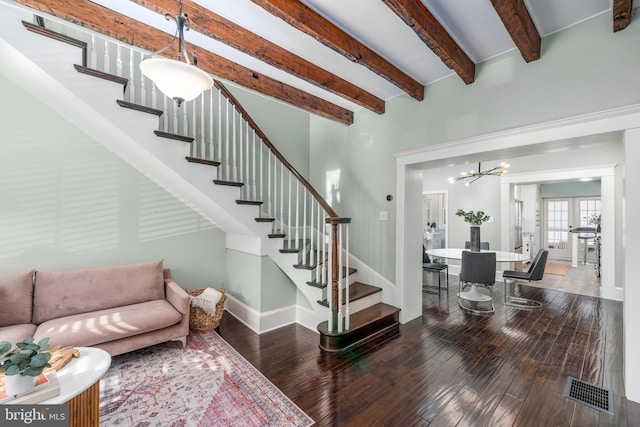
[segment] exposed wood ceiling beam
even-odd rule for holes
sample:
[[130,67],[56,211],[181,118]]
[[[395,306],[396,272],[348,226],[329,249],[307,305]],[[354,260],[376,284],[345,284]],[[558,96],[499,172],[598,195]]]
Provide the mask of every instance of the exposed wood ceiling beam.
[[366,67],[398,87],[417,100],[422,100],[424,96],[424,86],[400,70],[388,61],[311,9],[299,1],[287,0],[250,0],[297,29],[313,37],[321,43],[341,54],[350,60]]
[[[170,35],[133,19],[86,0],[15,0],[20,4],[88,28],[97,32],[149,51],[155,52],[165,47],[171,39]],[[218,77],[280,100],[320,116],[346,124],[353,124],[353,112],[235,63],[198,47],[198,67]],[[173,58],[177,57],[177,49],[172,48],[162,53],[168,57]],[[190,44],[189,49],[195,49]]]
[[420,0],[382,0],[390,9],[394,11],[443,62],[447,66],[458,74],[467,85],[474,81],[475,73],[475,64],[466,54]]
[[616,32],[625,29],[630,24],[632,16],[632,0],[613,0],[612,13],[613,11],[613,31]]
[[491,0],[493,6],[522,55],[526,62],[530,62],[540,58],[541,46],[541,38],[525,5],[523,0]]
[[[183,10],[189,16],[189,27],[198,32],[213,38],[234,48],[295,76],[344,98],[379,114],[385,113],[385,101],[332,73],[251,32],[191,0],[183,0]],[[134,2],[163,15],[175,15],[179,12],[176,0],[131,0]]]

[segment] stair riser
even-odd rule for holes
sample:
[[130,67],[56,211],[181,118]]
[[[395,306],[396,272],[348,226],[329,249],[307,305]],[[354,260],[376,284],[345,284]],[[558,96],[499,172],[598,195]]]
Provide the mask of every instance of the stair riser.
[[344,352],[353,348],[365,345],[370,342],[373,342],[382,335],[390,335],[399,333],[399,329],[398,314],[378,319],[365,327],[350,331],[342,335],[336,336],[320,335],[320,348],[325,351],[330,352]]
[[372,306],[376,304],[381,302],[381,294],[380,292],[361,298],[350,303],[349,309],[351,314],[353,314]]
[[400,326],[398,322],[385,328],[374,335],[370,336],[363,340],[350,346],[343,350],[338,352],[329,352],[326,354],[338,354],[343,355],[351,352],[364,353],[371,350],[376,347],[385,343],[390,340],[399,336],[400,334]]

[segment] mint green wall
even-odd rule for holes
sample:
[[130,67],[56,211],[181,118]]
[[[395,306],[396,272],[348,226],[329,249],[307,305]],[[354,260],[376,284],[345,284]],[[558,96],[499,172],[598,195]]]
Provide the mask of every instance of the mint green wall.
[[214,225],[193,211],[167,192],[8,80],[0,74],[0,125],[2,136],[0,143],[0,273],[12,272],[26,269],[59,270],[162,259],[180,285],[191,290],[224,281],[226,260],[225,235]]
[[[341,214],[352,217],[351,236],[353,253],[390,280],[395,279],[395,224],[394,205],[385,201],[385,194],[395,194],[396,176],[395,154],[401,151],[498,131],[640,103],[640,80],[637,73],[640,67],[640,20],[634,19],[628,28],[617,33],[612,33],[610,14],[604,14],[582,24],[544,39],[541,59],[527,64],[516,50],[478,65],[474,84],[466,85],[455,75],[432,84],[426,88],[424,101],[417,102],[404,94],[386,102],[386,114],[380,115],[364,110],[356,111],[354,123],[341,132],[336,129],[339,125],[314,116],[311,125],[311,173],[313,185],[323,187],[327,170],[339,169],[349,184],[343,185]],[[389,210],[389,222],[376,221],[379,210]]]
[[261,293],[260,286],[261,280],[260,276],[261,268],[261,257],[229,249],[227,252],[226,267],[226,276],[224,285],[225,289],[237,299],[255,310],[259,311],[261,304]]
[[309,114],[301,110],[269,98],[254,93],[243,88],[226,84],[229,89],[276,148],[303,176],[307,177],[309,173],[309,164],[310,160],[309,151],[309,125],[310,119]]
[[[459,209],[476,211],[481,210],[495,219],[493,223],[484,223],[481,227],[481,240],[489,242],[492,249],[500,249],[501,221],[500,179],[493,177],[487,177],[479,180],[467,187],[463,182],[452,184],[447,181],[449,177],[458,175],[463,170],[467,170],[478,167],[473,165],[459,166],[424,170],[423,176],[423,191],[431,192],[436,191],[446,191],[448,195],[448,213],[447,217],[448,229],[448,247],[464,247],[464,243],[470,239],[470,233],[469,224],[465,223],[463,218],[456,216],[455,212]],[[490,168],[501,161],[488,161],[483,163],[483,169]]]
[[261,273],[262,283],[261,290],[262,294],[261,303],[261,311],[263,312],[291,306],[296,304],[296,297],[297,291],[296,286],[280,268],[272,261],[270,257],[262,256]]
[[296,286],[275,264],[269,257],[253,255],[229,249],[227,253],[227,275],[224,287],[231,294],[240,301],[257,311],[262,312],[290,306],[296,304]]
[[540,185],[540,197],[544,198],[559,197],[581,197],[600,196],[600,180],[595,181],[585,182],[570,182],[547,184]]
[[[311,181],[331,204],[340,216],[353,218],[350,227],[350,251],[358,258],[388,278],[393,279],[387,274],[395,261],[395,201],[386,201],[386,195],[395,195],[395,162],[389,151],[393,149],[394,138],[383,129],[376,135],[376,125],[384,116],[365,115],[357,117],[359,131],[354,133],[354,124],[350,128],[316,117],[311,118],[311,154],[313,161],[311,165]],[[337,197],[330,197],[331,180],[335,183]],[[392,169],[380,170],[381,164],[387,164],[386,160],[391,160]],[[386,221],[379,220],[379,212],[386,212],[388,217]]]

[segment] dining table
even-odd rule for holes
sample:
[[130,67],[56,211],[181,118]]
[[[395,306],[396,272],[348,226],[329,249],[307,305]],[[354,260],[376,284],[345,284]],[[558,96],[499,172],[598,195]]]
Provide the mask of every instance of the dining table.
[[[442,258],[452,260],[462,260],[462,251],[467,251],[470,249],[456,248],[438,248],[434,249],[428,249],[425,251],[430,257],[437,258]],[[482,250],[479,252],[492,252],[496,254],[496,262],[505,263],[521,262],[529,259],[522,254],[514,252],[489,250]],[[488,302],[492,301],[490,297],[479,292],[475,284],[472,284],[471,289],[467,292],[459,292],[457,297],[476,302]]]
[[[436,249],[429,249],[425,251],[430,257],[437,258],[441,258],[457,260],[462,260],[462,252],[469,249],[457,248],[438,248]],[[482,250],[479,252],[492,252],[496,253],[496,262],[516,262],[529,261],[523,254],[514,252],[487,250]]]

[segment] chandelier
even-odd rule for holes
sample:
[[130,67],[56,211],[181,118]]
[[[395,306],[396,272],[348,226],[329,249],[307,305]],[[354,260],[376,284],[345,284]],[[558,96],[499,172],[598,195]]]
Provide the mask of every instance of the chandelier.
[[471,170],[462,172],[460,177],[453,177],[449,178],[449,183],[454,183],[461,180],[470,179],[470,181],[467,181],[465,185],[468,186],[477,180],[484,176],[502,176],[509,171],[506,170],[510,165],[504,162],[491,169],[484,171],[481,170],[481,163],[479,162],[477,171]]
[[180,15],[165,15],[167,20],[174,19],[177,25],[176,33],[170,43],[165,48],[153,53],[158,54],[169,48],[178,37],[178,59],[176,60],[160,57],[153,57],[143,60],[139,66],[142,73],[154,83],[162,93],[176,101],[179,107],[185,101],[193,100],[204,91],[210,89],[213,85],[213,80],[209,74],[197,67],[197,56],[192,53],[193,63],[189,60],[189,53],[184,38],[184,31],[189,29],[187,16],[182,9],[182,1],[180,1]]

